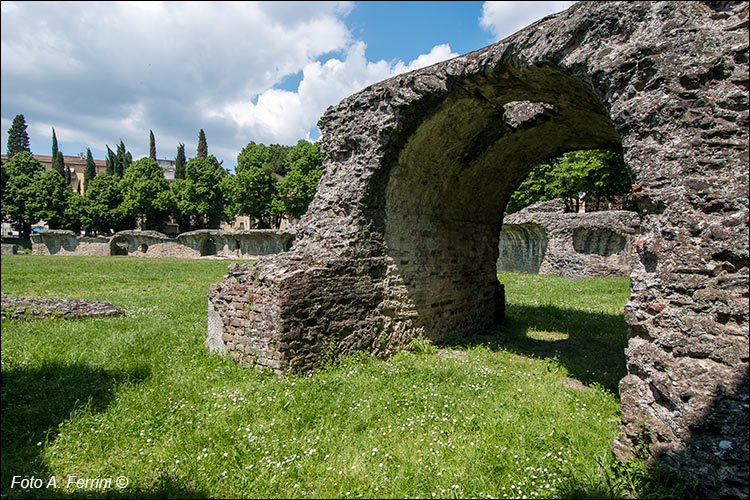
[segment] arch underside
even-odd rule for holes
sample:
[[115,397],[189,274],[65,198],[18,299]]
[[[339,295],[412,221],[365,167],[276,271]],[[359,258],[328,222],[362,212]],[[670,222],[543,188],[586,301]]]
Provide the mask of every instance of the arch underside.
[[604,107],[584,82],[552,68],[535,67],[520,73],[500,73],[459,82],[432,114],[420,124],[406,142],[393,165],[383,165],[389,176],[385,193],[385,245],[392,262],[388,270],[393,282],[403,287],[414,309],[407,312],[426,337],[437,340],[451,334],[466,334],[502,319],[502,291],[498,289],[496,266],[502,215],[509,198],[531,169],[541,162],[571,150],[584,149],[621,149],[620,139]]

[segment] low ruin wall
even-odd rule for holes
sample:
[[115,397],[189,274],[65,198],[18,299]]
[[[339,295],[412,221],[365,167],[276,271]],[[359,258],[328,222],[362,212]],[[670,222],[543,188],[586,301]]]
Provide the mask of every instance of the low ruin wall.
[[110,237],[94,237],[78,236],[69,230],[48,230],[31,235],[32,253],[36,255],[72,255],[85,256],[128,255],[146,257],[198,258],[211,256],[229,258],[251,258],[286,251],[294,238],[294,233],[284,231],[266,230],[227,231],[217,230],[199,230],[180,234],[176,237],[169,237],[161,232],[129,230],[116,233]]
[[31,235],[32,250],[32,255],[67,255],[98,256],[109,255],[109,238],[78,236],[72,231],[66,230],[46,230],[35,233]]
[[633,247],[639,227],[638,213],[626,211],[612,211],[581,213],[564,213],[565,205],[561,199],[535,204],[505,218],[500,235],[497,270],[539,274],[547,274],[575,278],[611,277],[629,274],[634,256]]

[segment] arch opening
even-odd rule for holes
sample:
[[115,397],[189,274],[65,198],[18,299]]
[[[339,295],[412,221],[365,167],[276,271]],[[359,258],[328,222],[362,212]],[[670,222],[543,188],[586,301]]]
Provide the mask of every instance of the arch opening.
[[116,256],[117,255],[128,255],[129,251],[129,246],[128,241],[124,238],[113,238],[110,244],[110,255]]
[[216,242],[214,238],[208,237],[201,242],[200,251],[200,256],[210,256],[217,255],[217,246]]
[[413,308],[411,319],[427,338],[438,341],[450,334],[465,334],[488,327],[503,318],[504,291],[497,279],[498,246],[503,211],[512,194],[532,169],[541,162],[569,151],[592,149],[622,150],[620,139],[605,108],[587,83],[556,68],[535,67],[518,74],[498,74],[475,76],[447,95],[434,112],[422,121],[410,135],[390,166],[385,194],[385,237],[388,254],[393,263],[390,272],[393,281],[397,281]]

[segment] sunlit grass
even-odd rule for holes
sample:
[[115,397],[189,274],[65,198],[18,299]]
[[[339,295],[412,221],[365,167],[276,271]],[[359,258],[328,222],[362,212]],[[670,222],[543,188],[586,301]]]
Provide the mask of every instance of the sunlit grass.
[[[244,369],[205,350],[207,288],[225,274],[227,261],[163,259],[2,256],[2,292],[7,295],[107,300],[126,309],[125,317],[63,321],[2,321],[2,497],[60,496],[330,498],[585,497],[639,495],[618,483],[609,448],[619,424],[619,402],[613,387],[625,368],[621,351],[626,335],[621,308],[627,298],[627,280],[569,280],[502,273],[508,299],[507,324],[465,342],[455,342],[438,351],[423,342],[385,362],[363,355],[348,358],[313,375],[279,377],[263,371]],[[72,474],[80,478],[129,478],[127,489],[77,490],[66,483]],[[14,475],[57,480],[58,487],[27,491],[10,487]],[[596,364],[591,357],[608,356],[623,360],[620,368]],[[588,387],[569,387],[564,380],[580,378]]]

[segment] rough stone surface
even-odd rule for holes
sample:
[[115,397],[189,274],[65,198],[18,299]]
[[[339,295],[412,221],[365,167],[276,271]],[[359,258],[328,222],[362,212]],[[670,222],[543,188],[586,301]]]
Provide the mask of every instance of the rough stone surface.
[[16,254],[18,253],[18,249],[17,245],[13,244],[9,244],[3,243],[0,246],[1,251],[0,253],[4,255],[8,254],[9,255]]
[[14,297],[1,296],[2,317],[26,319],[68,319],[98,316],[116,316],[124,314],[124,309],[109,302],[71,299]]
[[610,277],[629,274],[633,264],[635,243],[640,221],[637,213],[625,211],[608,211],[584,213],[564,213],[564,201],[559,200],[551,202],[539,202],[505,218],[500,235],[499,246],[498,270],[554,275],[575,278]]
[[748,496],[748,6],[747,2],[579,2],[564,12],[546,18],[489,47],[375,84],[329,108],[319,122],[324,163],[318,191],[300,225],[292,251],[263,258],[245,270],[237,269],[209,290],[210,301],[222,320],[225,343],[234,358],[286,370],[307,370],[316,367],[321,351],[343,354],[363,349],[384,357],[405,346],[420,333],[434,339],[487,326],[502,318],[503,291],[495,278],[501,215],[509,197],[536,163],[571,150],[597,148],[623,150],[641,220],[625,315],[630,328],[626,375],[621,384],[622,423],[612,451],[621,459],[631,455],[636,440],[647,440],[650,452],[672,468],[701,483],[712,495]]
[[294,237],[294,233],[284,231],[264,230],[227,231],[215,230],[200,230],[183,233],[173,239],[160,232],[129,230],[119,232],[108,238],[103,237],[95,238],[75,235],[71,230],[48,230],[32,235],[32,253],[38,255],[129,255],[147,257],[162,257],[195,258],[210,256],[226,258],[252,258],[288,250]]

